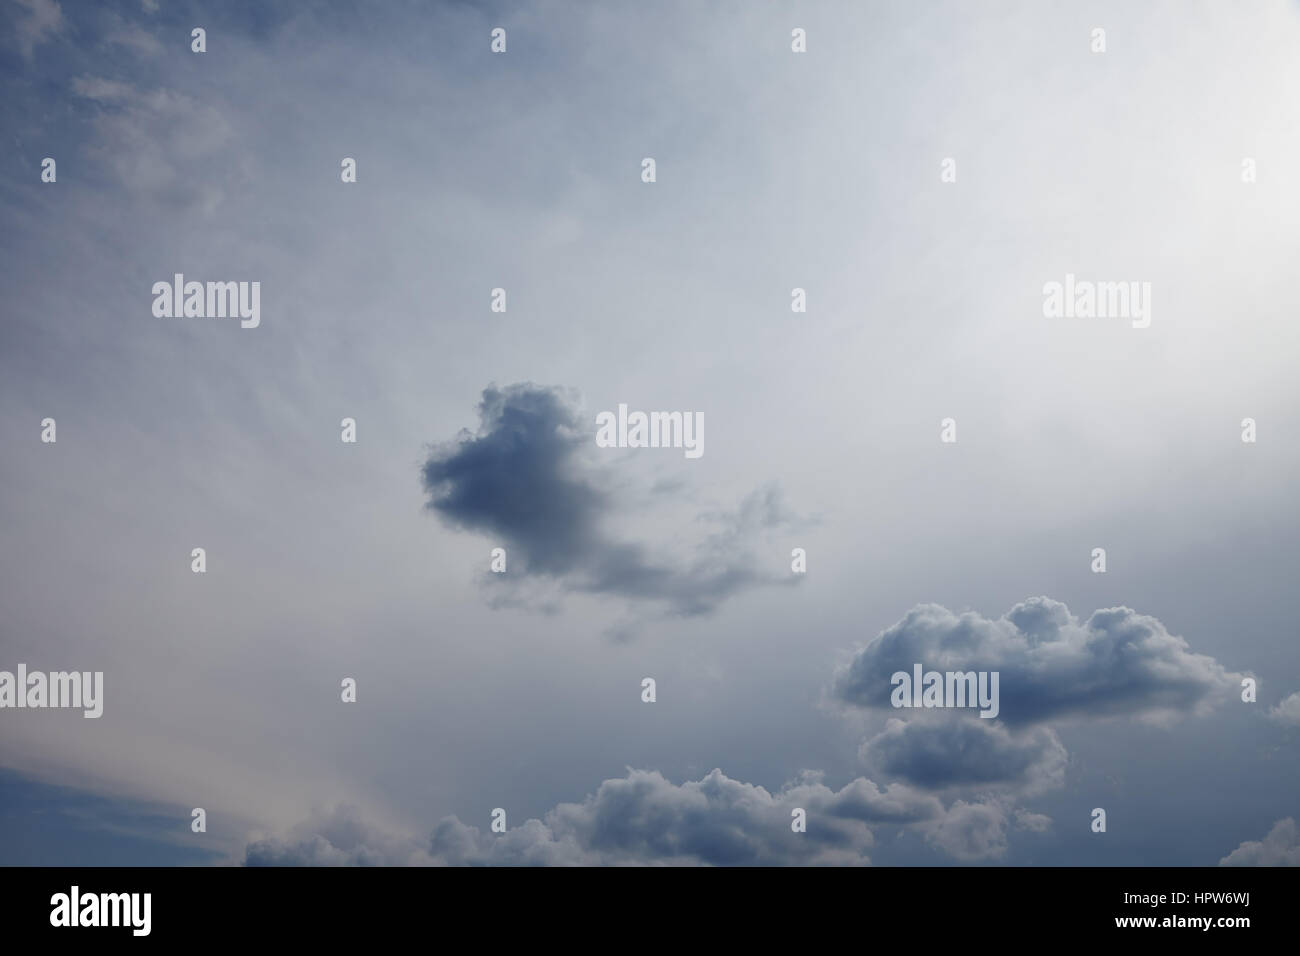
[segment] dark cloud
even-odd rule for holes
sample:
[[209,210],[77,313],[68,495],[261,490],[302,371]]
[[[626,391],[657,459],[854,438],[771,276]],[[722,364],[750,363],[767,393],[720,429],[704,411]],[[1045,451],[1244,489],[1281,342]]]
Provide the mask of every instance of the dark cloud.
[[[452,817],[442,822],[433,835],[431,853],[448,864],[527,864],[532,863],[730,865],[751,865],[797,863],[865,863],[873,837],[867,823],[882,817],[923,817],[941,810],[935,802],[856,784],[834,792],[810,776],[775,793],[732,779],[716,769],[702,779],[677,785],[653,771],[629,771],[625,778],[607,780],[582,803],[559,804],[541,820],[499,836],[469,827]],[[792,810],[798,806],[808,813],[808,833],[796,833],[791,830]]]
[[1276,822],[1263,841],[1247,841],[1242,843],[1233,851],[1219,861],[1219,866],[1300,866],[1300,829],[1293,818],[1286,818]]
[[532,572],[562,576],[585,564],[591,541],[598,540],[597,521],[608,503],[604,493],[575,473],[574,453],[585,441],[582,424],[558,390],[516,384],[505,389],[485,388],[478,408],[482,426],[477,437],[464,430],[455,442],[435,450],[423,466],[424,487],[431,497],[426,506],[457,527],[492,535],[512,545]]
[[791,521],[776,488],[763,489],[747,498],[735,512],[706,512],[699,519],[717,525],[688,558],[653,558],[642,544],[616,539],[605,527],[615,500],[623,508],[647,505],[652,497],[665,493],[663,482],[639,501],[623,488],[615,490],[610,472],[593,467],[580,451],[594,445],[594,422],[589,425],[564,391],[530,384],[485,388],[479,405],[480,427],[476,435],[464,430],[454,442],[435,448],[421,470],[429,508],[454,527],[484,534],[506,546],[511,567],[525,575],[549,578],[567,590],[664,603],[674,614],[706,614],[731,595],[759,584],[796,584],[798,576],[774,576],[761,571],[752,545],[756,536]]
[[955,787],[1005,787],[1027,795],[1063,786],[1068,754],[1053,730],[1041,726],[1016,732],[995,721],[967,715],[943,715],[902,720],[891,717],[884,731],[863,743],[859,752],[866,766],[888,777],[896,777],[918,787],[940,789]]
[[1209,709],[1239,685],[1241,675],[1228,672],[1212,657],[1192,652],[1183,638],[1170,634],[1159,620],[1123,607],[1097,610],[1082,624],[1063,604],[1041,596],[1021,603],[1000,619],[989,619],[971,611],[958,615],[938,605],[921,605],[857,651],[851,662],[836,673],[831,692],[843,702],[867,708],[890,708],[891,675],[898,671],[911,672],[914,662],[936,671],[998,671],[1000,675],[1000,721],[1019,725],[1053,718],[1126,715],[1158,720]]

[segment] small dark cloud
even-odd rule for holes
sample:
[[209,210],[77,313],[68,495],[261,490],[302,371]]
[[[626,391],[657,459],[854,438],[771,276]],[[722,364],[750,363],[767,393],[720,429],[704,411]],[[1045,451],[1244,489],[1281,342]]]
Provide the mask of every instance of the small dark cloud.
[[918,787],[934,789],[1001,786],[1028,795],[1063,786],[1068,753],[1053,730],[1041,726],[1017,732],[995,721],[967,715],[944,714],[907,720],[890,718],[884,731],[863,743],[858,754],[869,769],[889,777],[896,777]]
[[[800,781],[774,794],[762,788],[729,778],[718,769],[701,779],[676,785],[654,771],[629,771],[625,778],[607,780],[581,803],[560,804],[539,820],[499,836],[463,824],[453,817],[440,822],[432,837],[431,852],[441,863],[470,865],[579,864],[760,865],[790,863],[845,862],[864,863],[873,837],[863,817],[867,815],[847,787],[838,793],[814,781]],[[791,831],[792,809],[803,806],[813,820],[806,835]]]
[[435,447],[421,469],[428,508],[453,527],[486,535],[507,547],[511,569],[523,575],[551,579],[565,590],[661,603],[673,613],[687,615],[706,614],[727,598],[754,586],[797,583],[797,576],[765,574],[752,547],[756,537],[792,521],[775,486],[763,489],[744,500],[735,512],[708,512],[698,517],[715,526],[688,556],[654,556],[640,543],[619,539],[607,529],[612,509],[646,507],[673,486],[663,480],[640,496],[614,484],[609,470],[595,467],[583,450],[594,446],[594,424],[581,415],[570,396],[559,389],[525,383],[484,389],[479,407],[480,427],[476,434],[464,431],[452,442]]

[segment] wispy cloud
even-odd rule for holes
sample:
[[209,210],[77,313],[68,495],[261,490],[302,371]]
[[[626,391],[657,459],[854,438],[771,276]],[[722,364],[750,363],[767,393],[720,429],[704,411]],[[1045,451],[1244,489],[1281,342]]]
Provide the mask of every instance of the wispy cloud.
[[25,58],[30,59],[33,55],[36,47],[63,31],[66,25],[59,3],[54,0],[14,0],[18,5],[26,8],[26,15],[15,21],[20,50]]

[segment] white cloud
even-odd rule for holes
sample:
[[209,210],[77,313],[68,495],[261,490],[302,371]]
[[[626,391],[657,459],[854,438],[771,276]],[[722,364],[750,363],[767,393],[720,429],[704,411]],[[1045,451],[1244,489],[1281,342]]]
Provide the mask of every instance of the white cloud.
[[1286,818],[1276,822],[1270,831],[1262,841],[1247,841],[1242,843],[1233,851],[1219,861],[1219,866],[1300,866],[1300,829],[1293,818]]
[[1296,692],[1283,700],[1268,711],[1268,717],[1277,722],[1294,726],[1300,726],[1300,692]]

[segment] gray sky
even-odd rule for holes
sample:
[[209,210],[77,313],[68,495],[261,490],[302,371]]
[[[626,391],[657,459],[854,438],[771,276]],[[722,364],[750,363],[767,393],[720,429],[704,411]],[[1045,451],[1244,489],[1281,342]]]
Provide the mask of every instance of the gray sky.
[[[240,862],[705,862],[1211,864],[1265,835],[1294,861],[1297,806],[1296,725],[1267,711],[1298,690],[1296,287],[1300,206],[1300,8],[1296,4],[778,3],[318,5],[4,3],[0,284],[0,488],[0,668],[104,670],[105,716],[93,722],[72,711],[0,711],[7,806],[49,805],[45,834],[67,862]],[[1002,686],[1006,714],[1034,705],[1032,721],[920,715],[845,700],[835,681],[861,646],[899,625],[902,659],[956,637],[906,631],[913,608],[937,604],[990,635],[968,666],[1010,672],[1033,658],[1002,618],[1039,595],[1068,606],[1064,642],[1096,663]],[[594,417],[618,407],[703,412],[706,454],[595,448]],[[186,278],[261,282],[261,324],[152,316],[152,283]],[[1043,317],[1043,285],[1066,277],[1151,283],[1151,321]],[[1085,626],[1095,610],[1131,607],[1142,634]],[[425,482],[454,466],[459,504]],[[6,838],[36,825],[16,809],[0,816]],[[809,809],[807,840],[788,832],[792,806]],[[487,571],[495,546],[511,555],[505,581]],[[1240,702],[1240,675],[1259,679],[1258,703]],[[791,548],[807,549],[808,575],[790,575]],[[510,833],[488,832],[494,807],[507,809]],[[358,680],[358,703],[339,701],[342,677]],[[189,833],[190,808],[202,806],[209,832]],[[341,418],[357,419],[358,443],[339,441]],[[58,420],[58,443],[40,443],[42,418]],[[1089,832],[1092,808],[1107,808],[1108,832]],[[507,53],[488,50],[494,26],[508,30]],[[357,159],[358,182],[340,182],[341,158]],[[957,419],[957,444],[938,441],[944,417]],[[807,289],[808,312],[791,313],[791,288]],[[207,53],[190,52],[192,27],[207,29]],[[207,549],[208,572],[190,573],[193,547]],[[1107,549],[1107,573],[1090,572],[1092,548]],[[39,181],[45,156],[57,159],[57,183]],[[1240,441],[1242,418],[1258,421],[1257,443]],[[807,53],[791,53],[792,28],[807,30]],[[642,157],[656,158],[657,182],[640,181]],[[507,289],[508,312],[489,310],[494,287]],[[1106,29],[1106,53],[1090,52],[1092,28]],[[645,676],[657,680],[657,703],[640,701]]]

